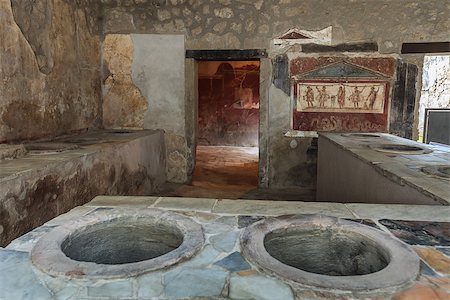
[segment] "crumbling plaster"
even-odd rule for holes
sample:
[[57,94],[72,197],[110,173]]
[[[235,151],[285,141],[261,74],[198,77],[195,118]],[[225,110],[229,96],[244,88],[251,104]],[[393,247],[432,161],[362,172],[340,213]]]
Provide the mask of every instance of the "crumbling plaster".
[[187,146],[185,99],[185,52],[183,35],[119,34],[109,34],[104,38],[102,55],[103,59],[103,77],[106,78],[103,83],[103,124],[105,128],[125,128],[163,129],[165,133],[165,139],[167,163],[167,179],[172,182],[186,182],[190,171],[191,151]]
[[100,38],[90,32],[84,11],[71,2],[62,0],[18,1],[0,0],[1,25],[0,30],[0,82],[0,142],[50,137],[99,126],[101,106],[99,57]]

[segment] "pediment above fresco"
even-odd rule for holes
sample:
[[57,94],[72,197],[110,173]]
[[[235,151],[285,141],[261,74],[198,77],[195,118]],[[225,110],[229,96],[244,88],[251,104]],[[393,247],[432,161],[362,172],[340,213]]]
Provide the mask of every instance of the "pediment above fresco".
[[273,43],[276,45],[283,45],[306,44],[330,44],[332,36],[332,27],[330,26],[318,31],[313,31],[303,30],[296,28],[291,29],[279,36],[273,39]]
[[380,73],[362,67],[344,61],[335,63],[301,74],[296,75],[294,79],[305,79],[310,78],[310,79],[347,78],[370,79],[386,79],[387,77]]

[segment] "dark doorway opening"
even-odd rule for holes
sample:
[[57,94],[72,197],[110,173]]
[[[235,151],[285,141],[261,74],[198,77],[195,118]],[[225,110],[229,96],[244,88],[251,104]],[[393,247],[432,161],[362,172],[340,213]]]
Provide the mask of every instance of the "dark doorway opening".
[[233,189],[242,193],[258,187],[258,162],[259,152],[258,145],[259,123],[260,83],[260,60],[198,61],[198,113],[196,166],[193,174],[192,185],[196,186],[227,189]]

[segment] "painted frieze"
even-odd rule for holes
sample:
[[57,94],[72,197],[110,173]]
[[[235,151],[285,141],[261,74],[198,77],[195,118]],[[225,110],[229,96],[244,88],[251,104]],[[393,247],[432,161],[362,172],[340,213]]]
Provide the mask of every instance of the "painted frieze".
[[380,59],[379,64],[376,63],[377,58],[366,58],[366,62],[360,58],[344,59],[331,58],[327,60],[312,58],[299,58],[291,63],[291,77],[294,107],[293,112],[293,129],[304,131],[363,131],[367,132],[371,131],[384,132],[388,130],[388,115],[391,81],[394,74],[394,60]]

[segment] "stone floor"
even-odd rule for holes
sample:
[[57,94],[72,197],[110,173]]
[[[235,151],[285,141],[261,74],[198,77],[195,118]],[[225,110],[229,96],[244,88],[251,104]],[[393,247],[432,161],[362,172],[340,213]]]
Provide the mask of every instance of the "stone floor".
[[[56,218],[14,241],[4,249],[0,249],[0,299],[165,299],[269,299],[273,300],[310,299],[450,299],[450,238],[449,233],[450,207],[395,205],[320,203],[289,201],[256,201],[197,198],[155,197],[113,197],[99,196],[89,203]],[[247,262],[241,254],[239,235],[244,228],[257,221],[267,217],[285,214],[309,214],[324,214],[349,219],[372,226],[410,244],[422,259],[421,274],[416,283],[405,290],[392,293],[382,292],[357,294],[349,292],[337,292],[301,287],[274,276],[269,276]],[[139,276],[113,280],[86,280],[52,277],[42,273],[32,266],[29,257],[29,253],[36,242],[41,236],[57,226],[62,226],[69,221],[99,210],[112,209],[134,208],[171,210],[188,216],[203,226],[206,238],[206,242],[201,252],[191,259],[176,265],[163,271],[156,271]],[[410,235],[418,236],[418,240],[411,240]]]
[[196,160],[196,164],[191,184],[187,185],[167,183],[163,189],[160,195],[165,196],[190,197],[222,198],[227,199],[247,199],[288,200],[315,201],[315,189],[290,188],[278,189],[266,189],[258,188],[258,161],[259,155],[257,147],[206,146],[197,146]]

